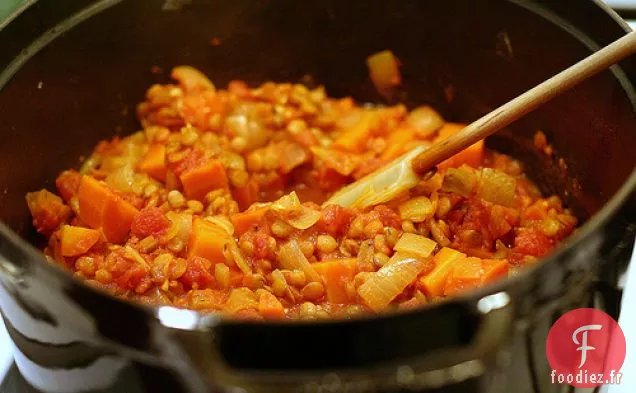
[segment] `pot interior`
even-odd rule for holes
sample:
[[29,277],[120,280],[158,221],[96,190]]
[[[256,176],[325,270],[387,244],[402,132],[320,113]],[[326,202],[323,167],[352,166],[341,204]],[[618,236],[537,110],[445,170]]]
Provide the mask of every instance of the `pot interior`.
[[[506,1],[474,2],[451,0],[441,2],[401,1],[327,1],[317,2],[228,0],[212,2],[135,0],[94,2],[92,7],[105,9],[62,34],[28,59],[0,92],[0,219],[22,236],[35,240],[24,198],[25,193],[45,186],[53,189],[55,176],[64,168],[78,166],[80,158],[91,151],[97,141],[138,130],[134,109],[151,83],[166,83],[171,67],[185,63],[203,70],[218,87],[233,79],[242,79],[252,86],[270,80],[323,84],[331,96],[352,96],[360,102],[383,102],[368,78],[365,59],[371,53],[390,48],[401,61],[404,84],[399,100],[410,106],[430,104],[451,121],[471,121],[587,55],[590,47],[605,44],[623,34],[621,28],[592,1],[581,2],[581,8],[545,10],[535,3]],[[581,219],[592,216],[614,194],[631,173],[635,162],[631,147],[636,146],[636,128],[628,73],[606,71],[488,140],[491,146],[522,159],[545,192],[560,194]],[[10,49],[5,57],[19,49],[7,37],[35,37],[51,27],[54,19],[85,6],[86,2],[70,1],[62,7],[52,1],[42,1],[28,11],[1,33],[0,42]],[[545,133],[558,155],[547,157],[532,149],[532,137],[538,129]],[[589,20],[585,15],[595,15],[594,23],[578,25],[585,33],[568,24]],[[555,12],[566,18],[558,22]]]

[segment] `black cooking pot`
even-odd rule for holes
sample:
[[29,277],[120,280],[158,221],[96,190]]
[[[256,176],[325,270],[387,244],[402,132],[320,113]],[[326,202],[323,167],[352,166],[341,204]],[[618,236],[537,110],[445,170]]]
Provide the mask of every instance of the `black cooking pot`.
[[[25,192],[52,185],[59,170],[78,165],[78,158],[90,151],[98,140],[137,130],[134,107],[151,83],[167,81],[166,73],[150,72],[180,64],[196,65],[222,86],[231,79],[243,79],[252,85],[267,81],[315,81],[336,96],[351,95],[359,101],[381,101],[367,77],[365,56],[388,47],[401,59],[405,87],[400,99],[409,105],[431,104],[453,121],[470,121],[624,34],[627,28],[615,14],[597,1],[475,1],[453,0],[346,1],[148,0],[39,0],[0,32],[0,172],[0,305],[9,332],[16,345],[16,361],[24,377],[39,390],[56,392],[105,391],[263,392],[314,391],[328,392],[419,391],[548,392],[559,388],[550,382],[544,342],[551,323],[565,310],[589,304],[591,287],[612,287],[613,274],[633,242],[636,173],[636,119],[634,115],[636,68],[632,58],[601,74],[487,141],[491,146],[522,159],[546,193],[558,193],[586,224],[551,256],[523,275],[418,311],[347,321],[275,323],[233,322],[170,307],[146,308],[113,298],[87,286],[49,264],[29,242],[37,245],[24,198]],[[532,135],[540,128],[558,153],[551,158],[534,150]],[[216,37],[222,45],[209,44]]]

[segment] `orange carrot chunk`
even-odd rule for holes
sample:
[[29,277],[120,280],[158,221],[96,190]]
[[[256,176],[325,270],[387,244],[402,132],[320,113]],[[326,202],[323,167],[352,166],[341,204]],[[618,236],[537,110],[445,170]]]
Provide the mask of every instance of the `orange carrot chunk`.
[[87,176],[83,176],[78,191],[78,198],[80,213],[79,215],[82,221],[95,229],[101,229],[104,218],[106,209],[109,202],[114,196],[107,188],[94,178]]
[[64,225],[60,231],[61,247],[61,254],[65,257],[74,257],[86,253],[89,249],[95,245],[101,236],[98,230],[68,225]]
[[422,277],[419,281],[418,286],[422,288],[428,296],[439,296],[443,294],[447,278],[456,263],[460,263],[467,257],[460,252],[450,248],[444,247],[435,255],[434,259],[435,267],[429,274]]
[[344,258],[319,262],[312,265],[316,272],[320,275],[325,286],[327,301],[338,304],[346,304],[356,299],[351,299],[346,288],[347,284],[353,281],[355,273],[356,258]]
[[102,231],[105,237],[109,242],[120,243],[125,240],[131,229],[132,223],[135,217],[139,214],[139,210],[129,203],[118,196],[115,196],[109,203],[106,210],[102,227]]
[[389,50],[385,50],[372,55],[367,58],[367,64],[369,71],[369,75],[376,89],[381,93],[386,93],[387,90],[401,83],[401,75],[399,69],[399,62],[393,53]]
[[405,152],[405,149],[408,143],[412,141],[415,137],[415,131],[411,128],[405,127],[401,127],[393,131],[388,137],[386,141],[386,150],[382,153],[381,158],[386,161],[392,160],[400,155]]
[[190,258],[196,256],[205,258],[214,263],[225,261],[224,253],[224,249],[229,239],[228,233],[221,227],[211,222],[198,218],[194,220],[188,246],[188,255]]
[[244,186],[234,188],[232,192],[233,197],[237,202],[239,206],[239,209],[244,210],[246,209],[254,203],[258,201],[259,193],[259,185],[255,178],[251,178]]
[[[456,168],[464,164],[466,164],[472,167],[476,168],[481,166],[484,158],[484,141],[482,140],[472,145],[448,159],[439,164],[438,168],[442,169],[447,168]],[[440,130],[436,141],[439,142],[447,138],[463,129],[466,125],[453,123],[446,123]]]
[[207,193],[216,189],[228,187],[228,179],[224,168],[219,160],[208,160],[196,167],[187,170],[180,175],[185,194],[188,199],[203,200]]
[[482,264],[480,258],[469,257],[455,263],[448,275],[444,290],[444,294],[448,296],[469,289],[474,288],[480,285],[483,272]]
[[142,159],[139,164],[139,170],[160,181],[165,181],[166,174],[165,151],[165,145],[161,144],[152,144]]
[[494,260],[469,257],[455,264],[451,272],[448,277],[444,290],[444,294],[448,296],[453,295],[459,292],[481,286],[507,275],[509,264],[507,260]]
[[260,295],[258,306],[259,313],[266,319],[281,319],[285,317],[285,311],[283,306],[281,302],[271,293],[267,291],[262,291]]
[[106,240],[110,242],[117,243],[123,241],[130,231],[134,217],[140,212],[135,207],[115,194],[103,184],[91,177],[83,175],[78,192],[78,198],[81,220],[92,228],[101,230]]
[[498,260],[489,260],[487,259],[482,261],[483,274],[481,279],[481,283],[485,284],[507,276],[509,268],[509,263],[506,259]]
[[343,131],[333,143],[334,146],[349,151],[359,151],[363,150],[371,133],[378,123],[378,115],[374,112],[365,111],[361,115],[359,121],[351,127]]
[[234,229],[236,236],[240,236],[259,223],[264,215],[269,209],[269,207],[263,207],[254,209],[235,214],[231,218]]

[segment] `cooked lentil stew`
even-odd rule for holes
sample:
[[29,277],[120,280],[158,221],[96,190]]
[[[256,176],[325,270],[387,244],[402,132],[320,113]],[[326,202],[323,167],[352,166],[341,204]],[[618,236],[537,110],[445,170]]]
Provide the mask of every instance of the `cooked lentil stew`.
[[[401,105],[386,107],[355,104],[352,98],[328,98],[323,88],[308,89],[304,85],[268,82],[254,89],[239,81],[230,82],[226,89],[217,89],[208,78],[192,67],[180,66],[171,71],[175,84],[151,86],[137,111],[143,130],[129,136],[100,142],[79,170],[66,170],[56,179],[57,195],[46,190],[30,193],[26,197],[35,228],[49,239],[44,251],[47,258],[87,282],[120,297],[152,305],[169,305],[248,319],[308,319],[340,317],[418,307],[513,274],[545,255],[576,228],[577,220],[555,195],[545,198],[527,178],[522,164],[511,157],[486,149],[481,141],[441,164],[435,174],[407,193],[399,193],[388,203],[363,209],[321,204],[338,189],[362,177],[417,146],[427,146],[457,132],[463,125],[446,122],[431,107],[423,106],[410,111]],[[534,140],[541,149],[549,148],[541,132]]]

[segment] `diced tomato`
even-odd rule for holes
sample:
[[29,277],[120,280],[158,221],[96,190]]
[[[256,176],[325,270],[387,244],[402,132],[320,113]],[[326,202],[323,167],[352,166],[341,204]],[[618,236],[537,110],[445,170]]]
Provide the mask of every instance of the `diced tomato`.
[[536,202],[523,211],[521,214],[522,221],[541,221],[547,217],[547,206],[542,200]]
[[81,180],[82,175],[78,172],[74,170],[66,170],[59,175],[56,180],[56,187],[58,191],[64,200],[68,202],[73,196],[77,194]]
[[104,261],[103,268],[108,271],[116,278],[122,275],[136,263],[125,256],[123,249],[119,249],[107,255]]
[[460,204],[456,209],[452,210],[445,216],[445,220],[450,226],[452,232],[457,233],[460,229],[468,210],[468,206],[465,204]]
[[27,203],[33,219],[33,224],[39,233],[48,234],[52,232],[69,217],[71,211],[69,207],[65,205],[60,197],[46,190],[42,190],[37,192],[29,193],[26,196]]
[[270,254],[268,244],[268,240],[269,236],[263,231],[259,231],[254,234],[252,239],[254,247],[254,256],[257,258],[267,258]]
[[380,205],[375,207],[373,211],[378,214],[378,217],[382,223],[386,227],[401,228],[401,220],[399,216],[396,212],[385,205]]
[[126,289],[134,289],[140,283],[143,278],[147,276],[146,270],[142,266],[135,264],[124,271],[115,281],[121,288]]
[[207,259],[199,257],[193,257],[187,260],[187,267],[185,272],[179,279],[187,289],[200,289],[210,287],[215,281],[213,276],[210,272],[211,263]]
[[170,222],[159,208],[153,207],[155,208],[148,208],[141,211],[133,220],[131,228],[132,233],[141,238],[152,235],[157,235],[166,231],[170,227]]
[[353,210],[337,205],[329,205],[322,211],[320,220],[316,224],[318,229],[332,235],[338,235],[344,233],[349,225],[355,214]]
[[168,167],[178,176],[189,170],[190,170],[199,166],[206,161],[202,150],[196,149],[192,149],[185,157],[185,158],[175,163],[168,162]]
[[125,290],[134,289],[140,283],[142,279],[148,275],[146,268],[137,262],[129,259],[125,254],[122,248],[107,255],[100,267],[108,271],[112,275],[114,283],[120,288]]
[[519,215],[515,209],[508,208],[498,205],[494,205],[490,211],[490,218],[488,228],[494,238],[500,238],[508,233],[512,228],[518,224],[518,219]]
[[529,255],[539,257],[547,254],[553,246],[552,242],[541,230],[534,228],[526,228],[515,237],[514,246],[515,251]]
[[230,286],[236,288],[234,287],[238,287],[242,286],[243,278],[246,276],[239,270],[230,269]]
[[480,230],[487,227],[489,223],[490,216],[487,208],[481,201],[477,200],[471,200],[469,204],[464,220],[463,225],[465,229],[471,229]]

